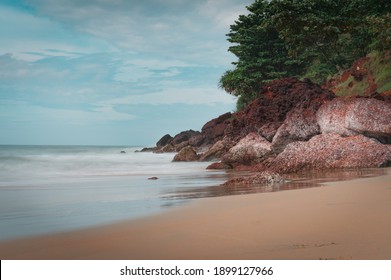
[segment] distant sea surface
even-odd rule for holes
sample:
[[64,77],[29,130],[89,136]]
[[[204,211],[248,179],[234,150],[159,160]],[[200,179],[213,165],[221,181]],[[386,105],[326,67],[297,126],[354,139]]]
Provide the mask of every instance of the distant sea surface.
[[[208,171],[204,168],[209,164],[197,162],[187,163],[172,162],[173,153],[159,154],[134,152],[141,147],[111,146],[0,146],[0,241],[28,236],[65,231],[106,224],[123,220],[142,217],[157,213],[176,205],[180,205],[192,198],[192,191],[219,185],[227,179],[227,174],[223,171]],[[158,177],[158,180],[147,180],[151,177]],[[197,193],[196,197],[204,196]]]

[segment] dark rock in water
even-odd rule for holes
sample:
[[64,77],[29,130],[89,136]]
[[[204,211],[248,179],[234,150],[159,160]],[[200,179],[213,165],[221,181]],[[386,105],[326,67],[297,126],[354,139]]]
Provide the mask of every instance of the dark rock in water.
[[156,149],[155,148],[147,147],[143,148],[141,149],[143,150],[137,150],[134,152],[152,152]]
[[120,151],[121,154],[125,154],[127,152],[125,151]]
[[263,171],[252,176],[246,177],[244,177],[234,178],[224,183],[223,186],[229,187],[234,186],[244,186],[258,184],[266,185],[279,184],[285,183],[285,179],[279,174],[274,172],[268,171]]
[[304,142],[295,142],[288,144],[284,151],[277,156],[271,163],[269,167],[272,170],[281,173],[293,173],[308,170],[340,169],[355,168],[383,167],[391,165],[391,145],[385,145],[374,139],[368,138],[362,135],[358,135],[346,137],[333,133],[328,134],[322,134],[315,136],[308,141]]
[[176,154],[173,160],[174,161],[197,161],[199,157],[196,152],[191,146],[186,146],[188,147],[184,147],[178,154]]
[[147,179],[149,180],[158,180],[158,177],[151,177],[149,178]]
[[171,142],[173,138],[173,137],[168,134],[164,135],[156,144],[156,147],[161,147],[165,146]]

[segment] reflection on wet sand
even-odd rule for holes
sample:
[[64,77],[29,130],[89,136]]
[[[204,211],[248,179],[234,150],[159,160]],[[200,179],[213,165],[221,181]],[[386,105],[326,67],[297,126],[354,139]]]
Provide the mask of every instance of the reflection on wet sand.
[[[164,193],[160,196],[165,200],[183,200],[212,197],[257,193],[275,192],[289,190],[319,187],[323,186],[322,183],[348,180],[386,175],[386,169],[376,168],[371,168],[369,169],[341,170],[318,172],[309,172],[285,175],[284,177],[287,182],[282,184],[262,185],[251,185],[231,186],[229,187],[221,185],[208,187],[196,188],[177,189],[173,192],[168,193]],[[250,176],[255,174],[252,172],[240,172],[228,171],[226,175],[228,180],[240,176]],[[221,177],[221,173],[214,176]],[[171,204],[167,204],[168,207]]]

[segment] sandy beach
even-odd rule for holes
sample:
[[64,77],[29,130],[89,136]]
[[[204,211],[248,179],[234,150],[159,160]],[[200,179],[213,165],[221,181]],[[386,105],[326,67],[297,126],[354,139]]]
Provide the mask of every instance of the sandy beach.
[[391,259],[391,168],[387,168],[384,176],[328,183],[321,187],[281,192],[211,198],[202,199],[188,205],[170,210],[162,214],[148,218],[123,222],[107,226],[65,233],[49,235],[0,243],[0,259],[7,259],[306,259]]

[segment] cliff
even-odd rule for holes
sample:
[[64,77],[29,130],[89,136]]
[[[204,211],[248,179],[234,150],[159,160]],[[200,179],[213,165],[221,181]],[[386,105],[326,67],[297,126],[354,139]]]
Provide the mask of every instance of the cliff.
[[356,61],[351,69],[345,70],[322,86],[313,83],[309,80],[301,81],[292,77],[274,81],[263,87],[258,94],[256,99],[243,110],[233,113],[226,113],[206,123],[200,132],[191,130],[180,133],[173,137],[166,135],[157,142],[154,152],[180,152],[183,148],[192,155],[192,159],[206,161],[214,161],[208,168],[227,168],[283,173],[291,173],[307,170],[316,170],[348,168],[383,167],[391,165],[391,74],[389,61],[391,52],[386,52],[381,55],[373,55]]

